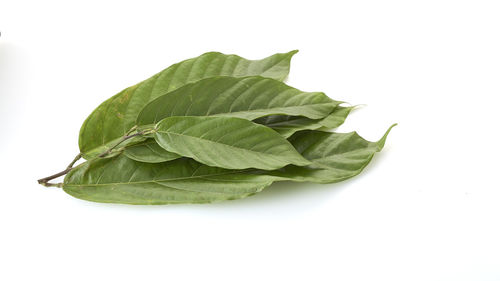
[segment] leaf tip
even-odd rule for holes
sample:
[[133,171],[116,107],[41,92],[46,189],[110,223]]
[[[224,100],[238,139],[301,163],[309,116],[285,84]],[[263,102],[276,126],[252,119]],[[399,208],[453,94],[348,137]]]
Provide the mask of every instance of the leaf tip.
[[386,140],[388,135],[392,129],[394,127],[398,125],[398,123],[394,123],[389,127],[383,136],[377,143],[378,147],[378,151],[382,150],[383,146],[384,148],[385,142]]
[[367,104],[357,104],[352,106],[351,105],[352,110],[357,110],[363,108],[367,106]]

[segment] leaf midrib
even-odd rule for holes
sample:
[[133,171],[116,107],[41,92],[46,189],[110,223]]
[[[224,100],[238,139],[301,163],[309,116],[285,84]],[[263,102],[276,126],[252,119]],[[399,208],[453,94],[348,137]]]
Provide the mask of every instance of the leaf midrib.
[[245,151],[248,152],[253,152],[264,156],[269,157],[269,155],[278,156],[280,156],[275,154],[270,154],[258,151],[250,150],[234,146],[227,144],[222,143],[211,140],[205,139],[198,137],[189,135],[185,135],[177,133],[165,131],[157,131],[159,132],[167,134],[171,134],[181,136],[188,137],[209,142],[226,146],[239,150]]
[[[235,111],[224,113],[220,113],[208,115],[204,115],[207,116],[219,116],[224,115],[241,113],[250,112],[254,112],[263,111],[271,109],[287,109],[298,108],[315,105],[325,105],[332,104],[336,105],[336,103],[332,102],[324,102],[320,103],[315,103],[300,105],[296,106],[280,107],[272,107],[260,109],[247,110],[239,111]],[[292,116],[300,116],[308,118],[310,118],[306,116],[302,115],[289,115]],[[312,119],[316,120],[318,119],[322,119],[322,117],[318,118],[311,118]],[[278,115],[280,114],[272,113],[269,115]],[[262,117],[266,117],[264,116],[259,116]]]
[[[244,170],[233,171],[224,173],[219,173],[207,175],[194,176],[182,177],[172,179],[154,180],[145,181],[127,182],[110,183],[94,184],[65,184],[65,186],[94,186],[113,185],[128,185],[132,184],[151,183],[158,183],[163,182],[178,181],[188,179],[190,179],[208,177],[225,175],[232,174],[236,174],[244,172],[250,170],[248,169]],[[170,187],[173,188],[175,187]]]
[[[209,115],[204,115],[207,116],[221,116],[236,115],[236,114],[248,112],[249,113],[268,110],[271,109],[286,109],[299,108],[314,105],[325,105],[332,104],[336,105],[336,103],[328,102],[324,102],[322,103],[308,104],[297,106],[283,107],[279,107],[260,109],[251,110],[239,111],[225,113],[221,113]],[[111,140],[84,153],[85,155],[93,154],[95,150],[99,152],[103,149],[101,148],[108,149],[112,146],[108,144],[118,141],[122,138],[122,136]],[[300,116],[314,120],[319,120],[323,118],[313,118],[302,115],[293,115],[296,116]],[[144,126],[151,125],[153,124],[145,124],[147,125],[142,125]],[[171,117],[175,117],[173,116],[168,116]],[[266,117],[264,116],[259,116],[262,117]]]

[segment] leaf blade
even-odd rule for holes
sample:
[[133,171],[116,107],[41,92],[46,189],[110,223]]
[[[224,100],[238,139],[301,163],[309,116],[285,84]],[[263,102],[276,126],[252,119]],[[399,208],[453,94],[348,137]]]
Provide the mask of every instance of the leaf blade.
[[[132,204],[167,204],[190,203],[206,203],[243,198],[258,193],[274,181],[290,180],[297,181],[309,181],[321,183],[328,183],[341,181],[359,174],[370,161],[374,154],[383,148],[387,137],[394,124],[389,128],[381,139],[376,142],[370,142],[363,139],[354,133],[340,134],[342,133],[314,132],[324,137],[319,139],[304,132],[299,133],[293,137],[293,143],[303,154],[313,162],[318,161],[309,167],[288,166],[277,171],[239,170],[229,170],[206,166],[191,159],[183,158],[168,162],[155,164],[137,162],[122,155],[111,158],[96,159],[85,162],[74,169],[65,177],[63,188],[66,193],[81,199],[98,202]],[[355,137],[355,147],[361,147],[365,149],[363,160],[358,169],[340,173],[335,168],[341,161],[329,167],[329,162],[318,155],[322,150],[321,146],[329,148],[328,156],[336,156],[335,149],[341,144],[349,144],[349,137]]]
[[153,205],[160,204],[195,203],[207,203],[244,198],[260,191],[272,183],[272,178],[264,175],[252,175],[203,165],[191,159],[183,158],[168,162],[156,164],[136,162],[122,155],[113,158],[95,159],[86,162],[72,170],[65,178],[63,187],[64,191],[74,197],[90,201],[108,203],[137,204]]
[[304,181],[323,183],[332,183],[342,181],[358,175],[368,165],[375,153],[381,151],[384,146],[387,136],[396,123],[390,127],[379,141],[371,142],[364,139],[355,132],[347,133],[340,133],[316,131],[305,131],[296,133],[291,137],[290,141],[294,146],[304,157],[312,162],[312,164],[304,167],[292,166],[291,165],[279,170],[267,172],[264,174],[275,176],[281,180]]
[[227,55],[216,52],[209,52],[195,58],[189,59],[173,65],[148,79],[124,90],[99,105],[87,118],[80,129],[79,140],[79,148],[85,159],[92,158],[112,146],[110,143],[114,142],[126,133],[135,123],[138,113],[147,103],[159,96],[189,83],[197,81],[204,78],[222,75],[229,75],[241,77],[251,75],[261,75],[275,79],[284,80],[289,73],[290,61],[292,57],[297,51],[293,51],[286,53],[279,53],[260,60],[248,60],[235,55]]
[[319,119],[328,115],[340,102],[332,100],[323,93],[316,92],[312,93],[300,91],[276,80],[257,76],[249,77],[214,77],[201,80],[187,85],[156,99],[145,106],[139,115],[137,121],[139,125],[153,124],[167,117],[174,116],[232,116],[252,120],[264,116],[274,114],[281,114],[299,116],[303,116],[314,119]]
[[158,123],[154,137],[158,144],[166,150],[183,156],[192,158],[206,165],[230,169],[240,169],[255,168],[267,170],[279,168],[289,164],[306,165],[310,163],[296,152],[292,145],[272,129],[254,123],[245,119],[230,117],[215,117],[175,116],[166,118]]
[[296,132],[306,130],[316,130],[324,127],[327,129],[333,129],[343,124],[348,115],[351,111],[353,107],[347,107],[337,106],[329,115],[322,119],[311,119],[301,116],[279,115],[273,115],[267,116],[254,120],[254,122],[270,127],[284,137],[288,138]]
[[[337,106],[331,114],[322,119],[316,120],[298,116],[278,115],[273,115],[264,117],[254,120],[255,123],[267,126],[273,129],[285,138],[289,138],[293,134],[298,131],[319,129],[323,127],[327,129],[335,128],[339,126],[343,123],[353,107],[347,107]],[[181,156],[167,151],[157,144],[156,141],[148,140],[148,141],[130,146],[125,148],[124,153],[126,156],[136,161],[151,163],[158,163],[172,160]]]
[[125,156],[133,160],[141,162],[152,163],[159,163],[174,160],[181,157],[180,155],[167,151],[158,145],[154,139],[148,139],[146,141],[126,147],[123,152]]

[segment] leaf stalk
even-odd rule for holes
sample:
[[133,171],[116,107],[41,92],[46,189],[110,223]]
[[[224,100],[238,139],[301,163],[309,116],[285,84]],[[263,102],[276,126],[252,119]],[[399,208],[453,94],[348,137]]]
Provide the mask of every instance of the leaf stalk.
[[135,130],[136,126],[135,126],[125,135],[124,135],[120,141],[107,150],[98,155],[98,157],[104,157],[108,155],[117,147],[122,143],[127,140],[137,136],[142,136],[154,132],[154,130],[146,130],[131,134],[132,131]]
[[[49,183],[49,181],[62,176],[65,175],[72,170],[75,163],[82,158],[82,153],[79,153],[63,171],[57,173],[50,176],[39,179],[38,182],[40,184],[47,187],[63,187],[63,183]],[[104,157],[110,154],[117,147],[122,143],[127,140],[137,136],[141,136],[155,132],[152,130],[146,130],[132,134],[131,134],[138,126],[134,126],[124,135],[120,141],[107,150],[97,156],[103,158]]]

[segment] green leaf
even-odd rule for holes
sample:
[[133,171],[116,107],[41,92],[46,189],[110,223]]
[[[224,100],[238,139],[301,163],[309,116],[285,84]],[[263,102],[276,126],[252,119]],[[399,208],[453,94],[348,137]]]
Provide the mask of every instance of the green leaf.
[[204,79],[195,83],[189,84],[156,99],[143,108],[137,120],[137,125],[153,124],[167,117],[174,116],[232,116],[252,120],[264,116],[276,114],[285,115],[302,116],[313,119],[325,118],[340,102],[332,100],[323,93],[315,92],[303,92],[274,79],[257,76],[240,78],[232,77],[215,77]]
[[124,151],[123,150],[124,155],[131,159],[142,162],[151,163],[157,163],[169,161],[182,157],[177,154],[167,151],[158,145],[154,139],[148,139],[146,141],[126,147]]
[[[329,115],[318,122],[323,128],[328,129],[333,129],[338,127],[344,123],[347,117],[350,113],[355,107],[341,107],[339,106]],[[318,129],[320,128],[316,128],[314,129]]]
[[304,157],[312,162],[312,164],[304,167],[292,166],[290,165],[279,170],[267,172],[266,174],[275,176],[283,180],[304,181],[323,183],[330,183],[342,181],[357,175],[368,165],[375,153],[380,151],[383,147],[390,131],[396,124],[391,126],[380,140],[376,142],[371,142],[364,139],[355,132],[347,133],[339,133],[316,131],[306,131],[298,132],[289,139],[294,146]]
[[322,119],[311,119],[299,116],[281,115],[272,115],[259,118],[253,121],[255,122],[269,127],[276,131],[284,137],[287,138],[294,134],[295,132],[305,130],[315,130],[324,127],[328,129],[332,129],[342,125],[347,116],[353,108],[351,107],[344,107],[338,106],[326,117]]
[[230,169],[237,169],[256,168],[266,170],[277,169],[289,164],[301,166],[311,163],[300,155],[288,141],[271,129],[244,119],[232,117],[206,117],[178,116],[164,119],[157,124],[155,138],[158,144],[166,150],[183,156],[192,158],[206,165]]
[[288,53],[281,53],[259,60],[248,60],[235,55],[227,55],[216,52],[206,53],[198,57],[186,60],[171,66],[148,79],[124,90],[107,100],[97,107],[85,121],[80,129],[79,146],[84,158],[89,159],[112,147],[128,130],[134,126],[138,114],[147,103],[164,94],[185,85],[205,78],[217,76],[232,76],[239,77],[257,75],[280,80],[285,79],[289,72],[291,57],[298,51],[292,51]]
[[243,198],[261,191],[272,183],[272,177],[261,175],[244,174],[239,171],[232,171],[203,165],[191,159],[183,158],[168,162],[154,164],[137,162],[122,155],[112,158],[97,158],[86,162],[75,168],[65,177],[63,187],[64,191],[73,196],[81,199],[98,202],[133,204],[163,204],[186,203],[205,203]]
[[350,133],[332,133],[316,131],[305,131],[296,133],[292,137],[293,145],[314,163],[306,167],[288,166],[276,171],[238,170],[229,170],[203,165],[191,159],[183,158],[167,162],[154,164],[137,162],[122,155],[112,158],[99,158],[88,161],[74,168],[65,178],[63,187],[64,191],[73,196],[81,199],[98,202],[134,204],[165,204],[188,203],[206,203],[243,198],[258,193],[274,181],[283,180],[308,181],[324,183],[341,181],[357,175],[370,161],[374,154],[382,149],[392,125],[378,142],[372,142],[366,141],[354,132]]
[[[338,106],[325,118],[316,120],[298,116],[278,115],[273,115],[264,117],[254,120],[254,122],[270,127],[281,135],[286,138],[290,137],[294,133],[303,130],[312,130],[324,127],[328,129],[336,128],[342,124],[353,107],[342,107]],[[180,157],[179,155],[167,151],[157,144],[156,141],[150,139],[145,142],[136,144],[125,148],[124,153],[127,157],[137,161],[151,163],[157,163],[169,161]]]

